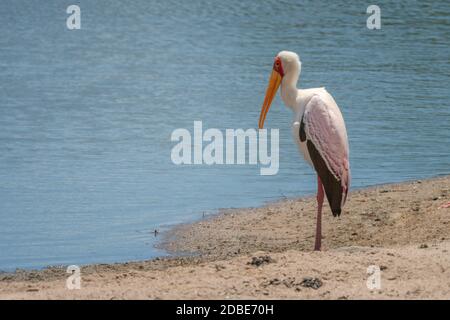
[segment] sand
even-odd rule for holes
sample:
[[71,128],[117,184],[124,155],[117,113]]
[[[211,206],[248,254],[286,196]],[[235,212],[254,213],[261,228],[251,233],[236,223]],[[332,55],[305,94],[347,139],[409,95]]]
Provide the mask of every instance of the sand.
[[[433,179],[373,187],[351,192],[349,200],[340,218],[333,218],[328,207],[324,207],[323,230],[323,252],[313,252],[315,215],[315,197],[283,200],[260,208],[226,210],[191,224],[181,225],[166,233],[161,245],[179,256],[139,262],[82,266],[81,272],[81,287],[78,291],[65,288],[67,275],[64,268],[51,268],[40,271],[22,271],[11,274],[0,274],[0,299],[450,299],[450,208],[440,207],[450,201],[450,176]],[[368,287],[367,282],[378,276],[379,281]],[[376,273],[371,275],[368,271],[369,266],[375,266]]]

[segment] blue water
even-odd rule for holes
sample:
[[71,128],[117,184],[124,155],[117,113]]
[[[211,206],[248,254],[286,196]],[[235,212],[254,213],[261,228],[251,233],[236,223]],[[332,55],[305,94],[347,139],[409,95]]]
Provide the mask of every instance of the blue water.
[[201,218],[203,212],[213,213],[219,208],[257,206],[282,197],[301,196],[315,192],[314,174],[298,154],[290,133],[291,113],[277,97],[266,121],[266,128],[280,128],[280,170],[276,176],[260,176],[258,166],[175,166],[170,159],[172,131],[178,127],[192,130],[194,120],[202,120],[204,128],[255,128],[274,55],[283,48],[298,52],[303,63],[300,87],[326,86],[341,107],[346,120],[350,142],[353,187],[450,174],[450,2],[414,1],[378,2],[382,16],[382,30],[366,29],[366,1],[322,3],[318,1],[190,1],[75,1],[81,8],[81,30],[66,30],[66,9],[71,1],[47,1],[1,0],[0,5],[1,32],[0,37],[0,269],[35,268],[57,264],[79,264],[145,259],[166,253],[153,247],[158,240],[151,232],[155,229],[163,230],[175,224]]

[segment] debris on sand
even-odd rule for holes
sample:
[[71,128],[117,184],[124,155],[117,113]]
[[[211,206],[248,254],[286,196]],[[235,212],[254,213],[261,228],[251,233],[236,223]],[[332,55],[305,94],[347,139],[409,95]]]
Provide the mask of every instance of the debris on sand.
[[283,285],[287,288],[291,288],[296,290],[297,291],[301,291],[301,287],[307,287],[315,289],[318,289],[321,285],[322,287],[322,281],[317,278],[308,277],[304,278],[301,282],[297,281],[295,277],[287,277],[283,279],[274,278],[268,281],[266,281],[261,284],[263,288],[267,288],[269,286],[276,286]]
[[301,286],[314,289],[316,290],[320,288],[323,284],[321,280],[318,278],[308,277],[304,277],[302,282],[300,284]]
[[226,267],[222,265],[216,264],[214,266],[217,272],[222,271],[220,270],[226,269]]
[[264,256],[252,257],[252,260],[247,264],[252,265],[258,267],[265,264],[273,263],[276,261],[267,255]]

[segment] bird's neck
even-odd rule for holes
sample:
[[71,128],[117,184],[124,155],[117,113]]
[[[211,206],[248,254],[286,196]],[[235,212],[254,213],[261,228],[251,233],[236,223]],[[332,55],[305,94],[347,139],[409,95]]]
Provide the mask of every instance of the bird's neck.
[[287,106],[293,110],[296,108],[297,104],[296,102],[298,93],[297,84],[299,77],[300,71],[298,66],[297,69],[291,70],[285,74],[281,83],[281,97],[286,106]]

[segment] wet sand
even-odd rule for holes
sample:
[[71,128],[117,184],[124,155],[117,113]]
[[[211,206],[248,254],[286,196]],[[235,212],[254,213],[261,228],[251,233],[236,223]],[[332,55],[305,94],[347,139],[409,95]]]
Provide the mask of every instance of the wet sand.
[[[64,268],[51,268],[40,271],[23,271],[12,274],[0,274],[0,299],[250,299],[450,299],[450,208],[440,207],[450,201],[450,176],[433,179],[373,187],[351,192],[349,200],[340,218],[333,218],[326,204],[324,208],[323,227],[323,252],[313,252],[316,203],[314,197],[284,200],[259,208],[227,210],[192,224],[181,225],[166,233],[161,246],[183,257],[153,259],[149,261],[85,266],[81,268],[81,290],[68,290],[66,286],[67,275]],[[367,288],[367,268],[373,265],[380,270],[380,288]]]

